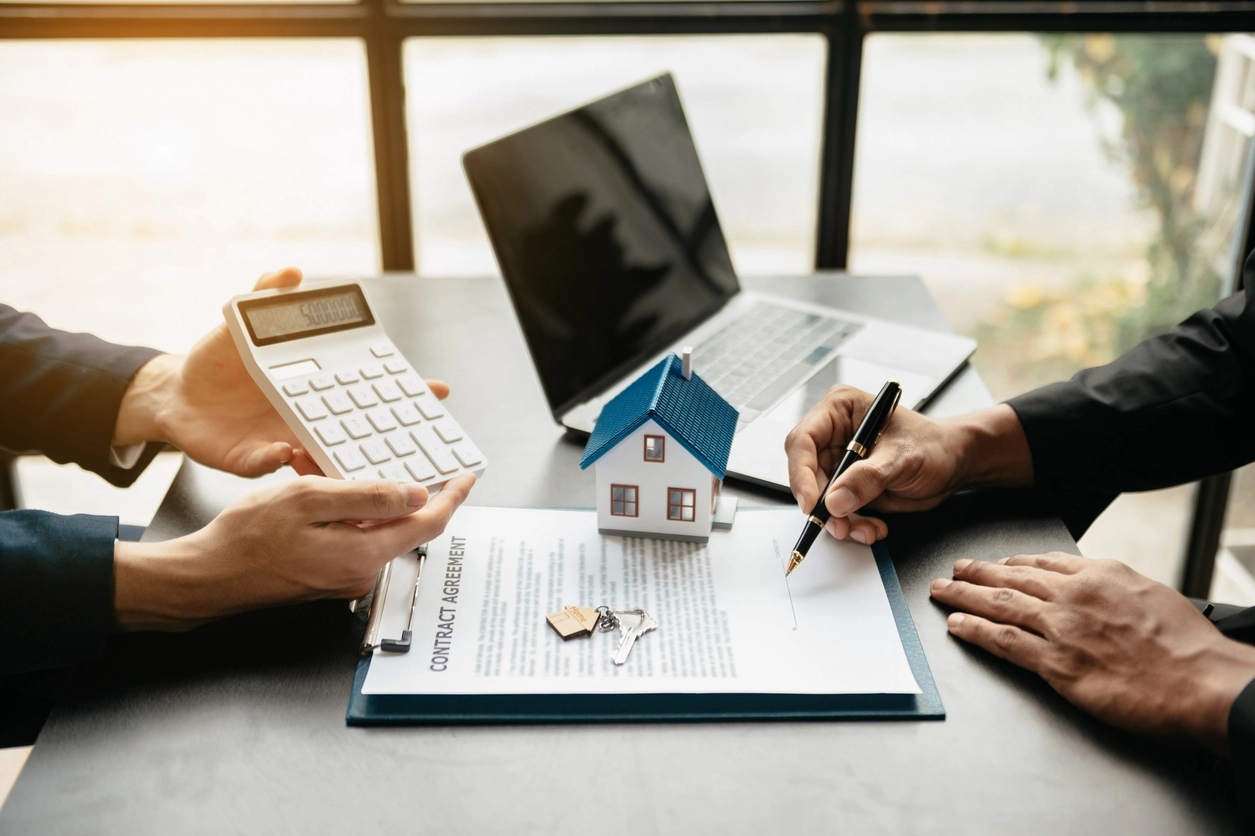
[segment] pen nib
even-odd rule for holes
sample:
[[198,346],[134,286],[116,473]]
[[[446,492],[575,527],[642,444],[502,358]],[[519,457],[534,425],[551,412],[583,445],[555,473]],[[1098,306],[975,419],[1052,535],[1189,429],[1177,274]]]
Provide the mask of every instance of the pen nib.
[[795,550],[791,553],[786,572],[786,577],[790,574],[801,564],[804,559],[804,555],[799,551]]

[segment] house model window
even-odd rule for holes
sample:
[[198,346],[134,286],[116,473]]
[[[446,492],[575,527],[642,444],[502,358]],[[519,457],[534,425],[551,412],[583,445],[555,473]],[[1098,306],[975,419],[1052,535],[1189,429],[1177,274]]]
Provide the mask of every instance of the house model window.
[[644,438],[644,460],[650,462],[665,462],[665,437],[660,435],[646,435]]
[[637,505],[638,486],[616,484],[611,486],[611,515],[617,516],[638,517]]
[[696,490],[671,488],[668,491],[668,520],[677,521],[693,521],[695,517]]

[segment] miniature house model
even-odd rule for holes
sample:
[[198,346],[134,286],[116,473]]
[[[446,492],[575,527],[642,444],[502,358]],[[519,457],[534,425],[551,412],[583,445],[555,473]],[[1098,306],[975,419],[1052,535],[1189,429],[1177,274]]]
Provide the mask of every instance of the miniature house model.
[[739,413],[698,376],[673,353],[629,385],[603,407],[581,461],[581,470],[596,464],[598,522],[601,533],[653,537],[706,543],[717,516],[729,528],[735,502],[720,503],[719,496]]

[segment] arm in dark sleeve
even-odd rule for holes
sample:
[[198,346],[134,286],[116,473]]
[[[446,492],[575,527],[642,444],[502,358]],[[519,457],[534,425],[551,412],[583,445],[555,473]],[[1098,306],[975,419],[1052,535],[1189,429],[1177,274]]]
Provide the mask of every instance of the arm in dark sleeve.
[[1230,753],[1232,759],[1237,799],[1248,822],[1255,822],[1255,679],[1239,695],[1230,710],[1228,729]]
[[161,444],[149,443],[136,466],[125,470],[110,463],[110,447],[122,398],[137,370],[159,353],[153,349],[114,345],[87,334],[76,334],[51,329],[37,317],[0,304],[0,446],[14,453],[39,452],[60,463],[74,462],[120,487],[131,484],[161,448]]
[[1245,267],[1245,292],[1227,298],[1213,308],[1200,311],[1165,334],[1144,341],[1108,365],[1082,371],[1066,382],[1053,384],[1009,400],[1020,419],[1031,449],[1036,483],[1046,489],[1099,493],[1148,490],[1179,484],[1232,469],[1255,460],[1255,254],[1251,255]]
[[81,515],[62,516],[40,511],[14,511],[0,513],[0,675],[76,664],[102,656],[113,613],[114,545],[118,530],[118,518]]

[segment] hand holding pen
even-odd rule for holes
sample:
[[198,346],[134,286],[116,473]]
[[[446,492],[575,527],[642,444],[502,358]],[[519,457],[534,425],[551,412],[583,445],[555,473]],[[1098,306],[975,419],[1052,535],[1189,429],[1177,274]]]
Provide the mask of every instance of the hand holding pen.
[[790,556],[787,573],[792,573],[803,561],[811,546],[828,520],[831,513],[826,503],[827,496],[838,480],[852,465],[867,458],[883,433],[899,402],[902,392],[900,384],[895,381],[886,383],[868,409],[853,436],[846,446],[844,453],[813,509],[808,516],[801,535]]

